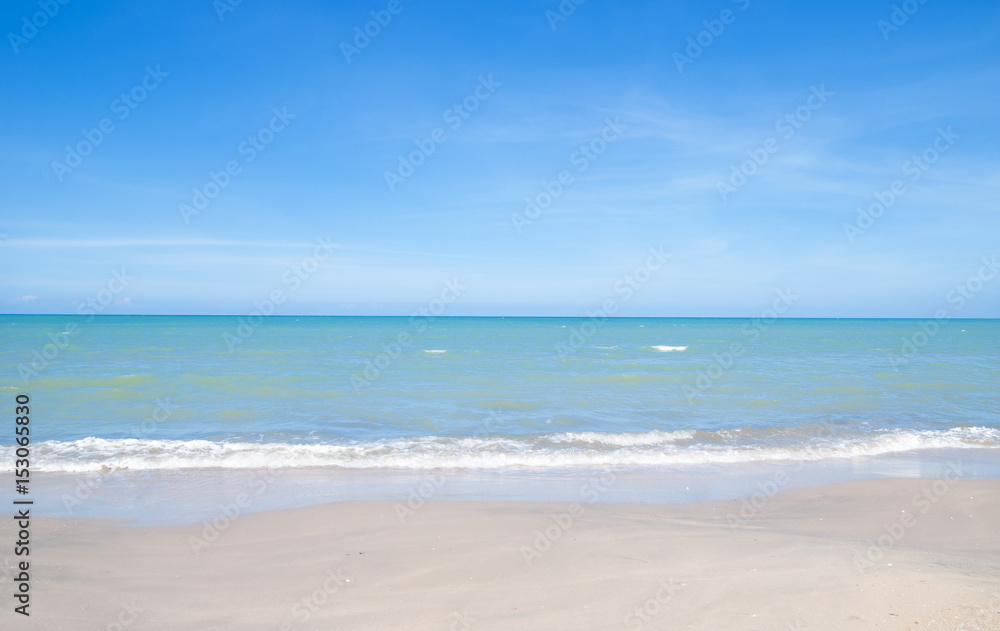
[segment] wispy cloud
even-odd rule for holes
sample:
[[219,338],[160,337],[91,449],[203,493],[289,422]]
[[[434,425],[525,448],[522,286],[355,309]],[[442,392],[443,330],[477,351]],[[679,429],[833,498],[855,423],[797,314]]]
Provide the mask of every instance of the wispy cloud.
[[120,238],[116,239],[11,239],[4,244],[13,247],[68,248],[101,248],[124,247],[271,247],[275,248],[300,247],[308,247],[316,244],[305,242],[278,242],[199,239],[160,239],[138,238]]

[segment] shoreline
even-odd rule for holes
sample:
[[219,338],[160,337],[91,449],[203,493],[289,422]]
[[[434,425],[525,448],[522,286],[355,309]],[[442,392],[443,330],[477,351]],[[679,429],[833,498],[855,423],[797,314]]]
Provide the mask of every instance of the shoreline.
[[[806,629],[1000,629],[1000,480],[940,480],[912,478],[854,481],[778,491],[742,521],[732,521],[747,506],[739,500],[650,504],[583,502],[427,501],[413,507],[399,501],[352,501],[224,516],[207,524],[136,526],[99,519],[35,518],[32,529],[32,628],[105,628],[132,616],[138,629],[283,629],[341,628],[354,629],[636,629],[649,628]],[[11,523],[0,528],[5,541],[14,535]],[[15,616],[7,607],[0,620]]]
[[[246,497],[239,505],[241,512],[257,512],[348,501],[382,500],[416,502],[446,500],[452,501],[603,502],[623,504],[671,504],[771,496],[778,492],[865,479],[929,479],[955,475],[967,479],[1000,479],[1000,461],[994,448],[918,450],[879,456],[803,461],[780,461],[678,466],[477,470],[463,469],[344,469],[325,467],[258,469],[172,469],[144,471],[116,470],[104,472],[33,472],[32,487],[36,514],[51,517],[84,517],[129,520],[138,525],[179,525],[214,518],[222,506]],[[0,475],[0,484],[14,484],[10,473]]]

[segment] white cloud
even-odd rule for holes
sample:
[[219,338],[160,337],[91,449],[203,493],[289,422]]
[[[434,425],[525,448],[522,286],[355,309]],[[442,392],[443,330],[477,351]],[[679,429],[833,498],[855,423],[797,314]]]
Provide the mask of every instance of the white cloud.
[[310,243],[266,242],[200,239],[159,239],[137,238],[123,238],[121,239],[17,239],[9,241],[8,245],[18,247],[41,247],[94,248],[154,246],[172,247],[177,246],[204,246],[208,247],[219,246],[246,247],[307,247],[316,244]]

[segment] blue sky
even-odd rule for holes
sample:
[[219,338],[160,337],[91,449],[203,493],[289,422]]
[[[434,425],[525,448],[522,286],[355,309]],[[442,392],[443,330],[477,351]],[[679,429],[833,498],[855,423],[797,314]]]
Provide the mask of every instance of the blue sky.
[[[183,0],[167,4],[51,2],[52,17],[39,14],[42,3],[16,0],[0,9],[3,133],[0,137],[0,310],[9,313],[73,313],[91,297],[110,296],[101,313],[246,314],[276,290],[284,292],[279,314],[409,314],[439,297],[449,281],[466,287],[446,308],[449,315],[581,315],[611,298],[624,316],[755,316],[772,303],[777,289],[790,288],[800,297],[786,316],[929,317],[1000,248],[999,4],[992,2],[913,0],[894,16],[893,2],[806,3],[753,0],[698,2],[583,2],[559,22],[557,1],[489,3],[400,1],[263,3],[246,0],[220,15],[221,2]],[[986,281],[956,316],[1000,317],[1000,281]],[[645,264],[653,246],[671,257],[627,298],[614,287]],[[896,182],[900,192],[851,242],[845,228]],[[328,239],[338,248],[309,274],[292,271],[317,251],[317,239]],[[561,173],[567,182],[529,223],[521,223],[528,199],[555,191]],[[212,174],[225,184],[198,214],[182,213],[199,191],[215,194]],[[67,146],[93,150],[69,169]],[[398,166],[423,144],[411,172]],[[373,36],[344,51],[366,27]],[[925,150],[934,163],[914,163]],[[734,168],[753,173],[730,180]]]

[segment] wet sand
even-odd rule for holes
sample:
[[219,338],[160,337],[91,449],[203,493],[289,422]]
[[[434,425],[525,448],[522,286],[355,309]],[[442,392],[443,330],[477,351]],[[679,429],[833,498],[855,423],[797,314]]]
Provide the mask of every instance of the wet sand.
[[[14,613],[15,600],[9,595],[0,618],[3,629],[438,629],[443,631],[533,629],[773,629],[777,630],[870,629],[1000,629],[1000,480],[882,479],[796,489],[734,501],[655,504],[430,501],[426,502],[356,501],[250,514],[222,506],[214,523],[140,527],[93,519],[35,517],[31,523],[30,619]],[[4,542],[16,540],[14,520],[7,518],[0,530]],[[5,543],[4,572],[20,560]]]

